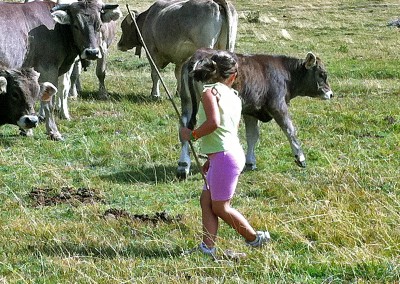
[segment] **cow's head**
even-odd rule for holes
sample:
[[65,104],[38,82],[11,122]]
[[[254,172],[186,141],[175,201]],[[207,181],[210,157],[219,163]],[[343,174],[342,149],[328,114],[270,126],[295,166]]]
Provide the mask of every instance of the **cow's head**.
[[[136,47],[136,50],[135,55],[138,55],[140,58],[142,44],[141,44],[139,35],[133,20],[130,14],[128,14],[124,19],[121,24],[122,35],[117,45],[118,49],[122,51],[127,51],[131,49]],[[136,21],[137,21],[140,15],[137,14],[137,12],[134,12],[133,15],[134,16]]]
[[100,30],[103,23],[118,20],[122,15],[118,5],[104,4],[100,1],[83,0],[67,4],[62,4],[55,6],[52,10],[52,18],[58,23],[64,25],[71,25],[75,45],[79,51],[81,59],[95,60],[102,57],[99,47],[100,39],[101,35]]
[[327,72],[321,60],[313,54],[314,53],[309,52],[306,57],[303,63],[307,73],[306,78],[304,83],[307,85],[307,89],[305,95],[313,97],[318,97],[322,99],[329,99],[333,97],[333,93],[327,80]]
[[0,120],[1,124],[11,124],[18,125],[21,129],[26,130],[37,126],[39,120],[35,113],[34,107],[37,100],[42,97],[43,92],[41,90],[49,92],[52,96],[56,92],[56,88],[50,83],[44,83],[42,89],[38,82],[39,74],[32,68],[24,68],[20,70],[2,68],[0,71],[0,103],[2,110],[0,115],[1,119]]

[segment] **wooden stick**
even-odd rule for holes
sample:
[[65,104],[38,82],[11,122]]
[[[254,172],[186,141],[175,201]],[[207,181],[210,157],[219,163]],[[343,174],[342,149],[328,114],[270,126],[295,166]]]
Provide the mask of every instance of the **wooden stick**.
[[[135,16],[132,13],[129,8],[129,4],[126,4],[127,9],[129,14],[132,19],[139,36],[141,42],[148,58],[152,66],[156,72],[168,96],[168,97],[172,104],[178,118],[181,126],[184,126],[181,117],[180,113],[165,83],[147,47],[145,43],[139,28],[137,24]],[[202,170],[202,167],[199,160],[198,156],[195,151],[193,145],[190,140],[188,142],[197,165],[200,172],[205,183],[207,189],[209,189],[209,187],[205,176]]]

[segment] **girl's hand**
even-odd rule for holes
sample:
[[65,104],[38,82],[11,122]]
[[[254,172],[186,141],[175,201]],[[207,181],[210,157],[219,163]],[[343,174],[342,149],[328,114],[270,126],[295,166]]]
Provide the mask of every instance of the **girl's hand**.
[[210,163],[208,159],[204,164],[203,163],[202,170],[203,174],[206,174],[208,172]]
[[189,141],[191,137],[191,134],[192,130],[188,128],[184,127],[181,127],[180,132],[180,136],[182,141]]

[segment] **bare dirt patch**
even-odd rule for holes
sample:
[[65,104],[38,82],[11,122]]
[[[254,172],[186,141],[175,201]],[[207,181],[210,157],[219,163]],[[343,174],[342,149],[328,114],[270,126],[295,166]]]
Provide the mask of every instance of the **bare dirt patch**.
[[161,222],[166,223],[170,223],[177,222],[182,220],[182,215],[170,216],[167,212],[163,211],[161,212],[157,212],[153,214],[132,214],[124,210],[112,208],[110,208],[104,212],[103,217],[107,219],[125,219],[129,220],[146,222],[150,222],[154,224]]
[[392,116],[387,116],[383,119],[390,125],[392,125],[396,123],[396,119]]
[[83,204],[105,203],[104,198],[97,193],[94,189],[83,188],[79,188],[75,189],[71,187],[62,187],[60,193],[56,190],[49,188],[33,188],[31,192],[30,191],[29,196],[33,201],[32,207],[53,206],[59,204],[70,204],[76,206]]

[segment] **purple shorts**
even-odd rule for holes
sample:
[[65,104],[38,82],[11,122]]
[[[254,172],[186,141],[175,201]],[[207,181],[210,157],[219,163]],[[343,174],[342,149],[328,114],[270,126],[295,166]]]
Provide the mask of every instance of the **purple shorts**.
[[[238,151],[234,151],[220,152],[209,154],[210,165],[207,173],[206,178],[209,188],[211,195],[211,200],[216,201],[224,201],[228,200],[232,198],[236,188],[238,182],[238,178],[244,167],[245,163],[245,158],[243,150]],[[204,190],[207,190],[205,186],[204,185]]]

